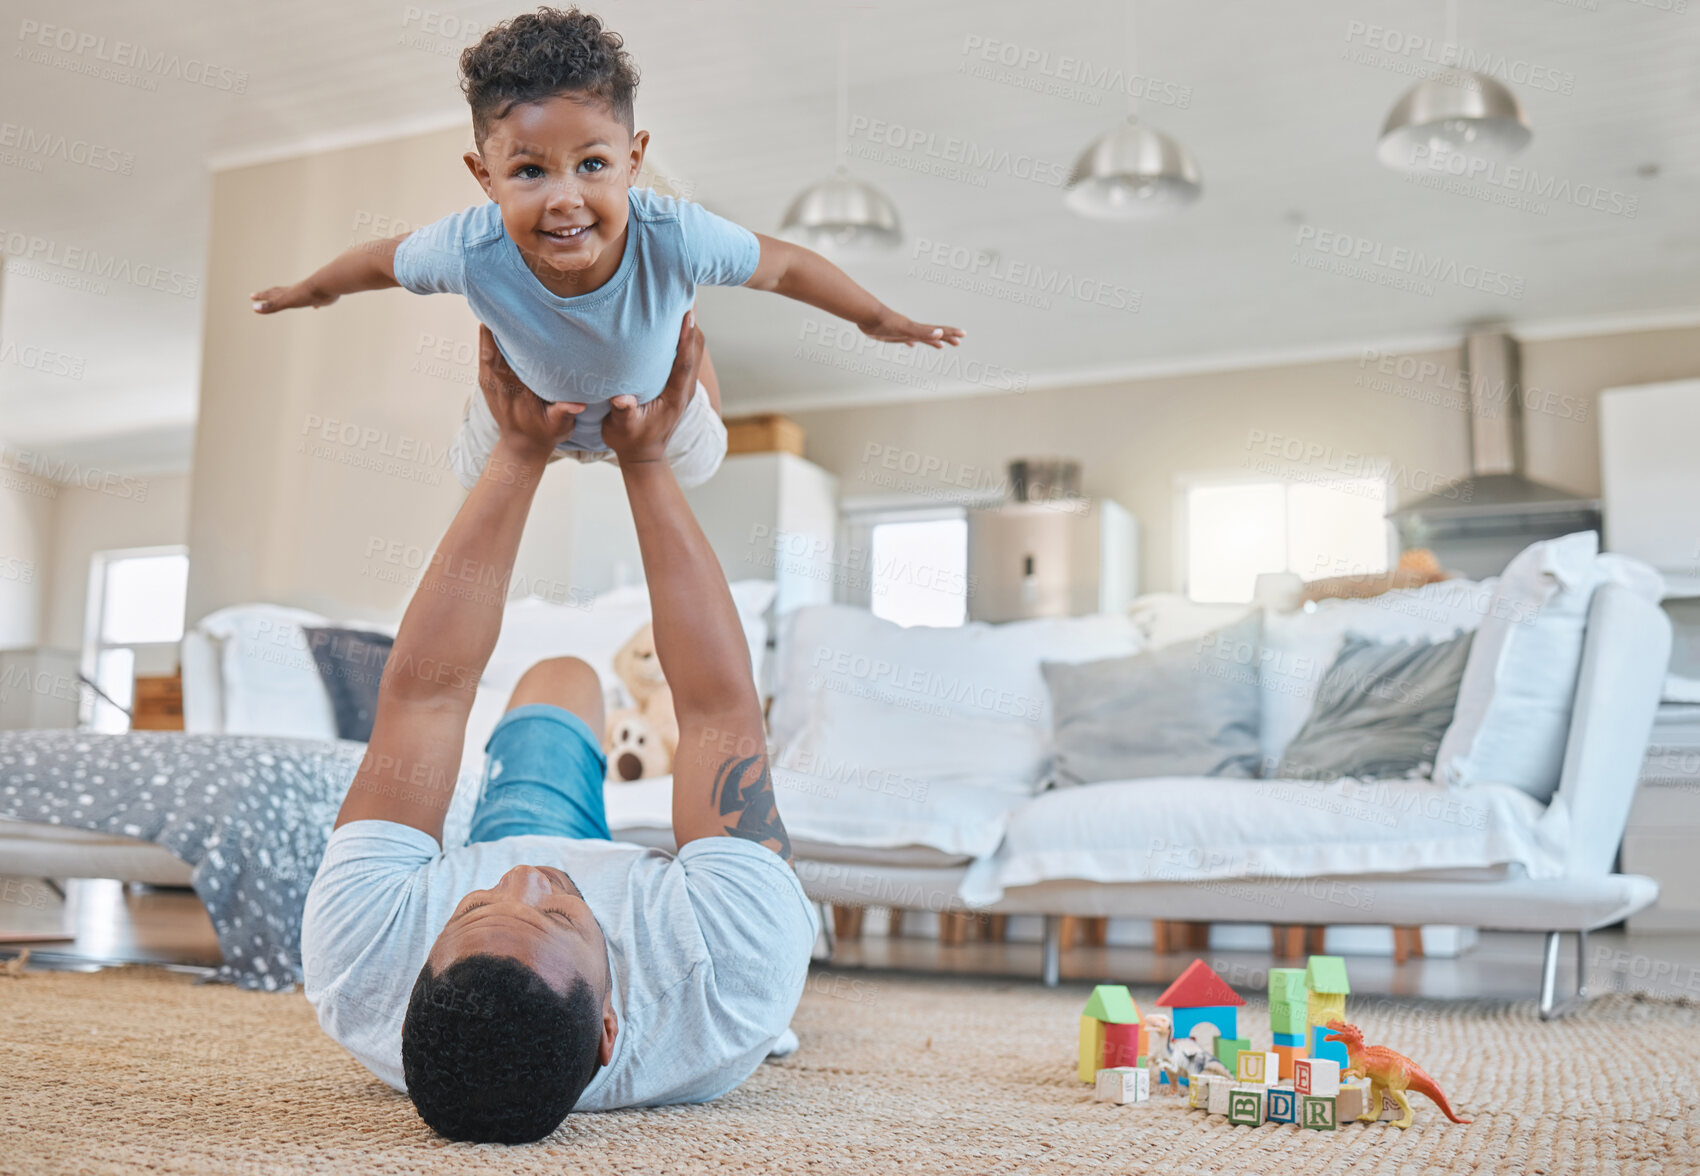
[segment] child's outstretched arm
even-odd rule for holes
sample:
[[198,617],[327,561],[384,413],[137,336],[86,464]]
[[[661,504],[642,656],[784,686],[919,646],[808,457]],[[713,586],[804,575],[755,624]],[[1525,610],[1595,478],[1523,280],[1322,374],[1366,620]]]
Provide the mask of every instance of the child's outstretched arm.
[[398,287],[394,271],[394,260],[397,247],[407,234],[392,238],[364,243],[350,248],[305,279],[292,285],[272,287],[250,294],[255,313],[268,314],[292,308],[328,306],[344,294]]
[[761,257],[745,287],[775,292],[816,307],[856,324],[866,335],[877,340],[940,347],[947,343],[955,347],[965,335],[960,328],[918,323],[887,307],[821,255],[801,246],[757,233]]

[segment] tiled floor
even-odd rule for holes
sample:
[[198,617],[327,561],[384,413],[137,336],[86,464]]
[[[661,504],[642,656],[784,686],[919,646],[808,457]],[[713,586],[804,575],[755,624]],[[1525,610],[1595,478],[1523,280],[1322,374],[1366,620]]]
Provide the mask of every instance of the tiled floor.
[[[105,881],[81,880],[69,883],[64,924],[74,939],[32,943],[32,965],[77,968],[117,962],[152,962],[212,968],[220,961],[214,930],[198,899],[190,891],[153,889]],[[1536,935],[1483,933],[1475,947],[1456,959],[1414,959],[1398,966],[1388,957],[1354,956],[1349,959],[1354,992],[1447,998],[1469,996],[1531,998],[1538,988],[1543,939]],[[1700,1000],[1700,934],[1636,934],[1608,930],[1590,935],[1586,955],[1589,988],[1594,991],[1635,991]],[[976,973],[1037,980],[1041,963],[1038,943],[971,943],[944,947],[933,939],[870,934],[855,942],[839,942],[833,960],[834,967]],[[1198,953],[1240,991],[1261,991],[1268,966],[1283,964],[1266,951],[1216,950],[1157,955],[1147,947],[1072,947],[1063,958],[1063,981],[1166,984]],[[16,901],[0,903],[0,954],[11,955],[23,944],[10,938],[42,923],[41,911]],[[1573,980],[1574,940],[1565,941],[1559,986],[1568,992]]]

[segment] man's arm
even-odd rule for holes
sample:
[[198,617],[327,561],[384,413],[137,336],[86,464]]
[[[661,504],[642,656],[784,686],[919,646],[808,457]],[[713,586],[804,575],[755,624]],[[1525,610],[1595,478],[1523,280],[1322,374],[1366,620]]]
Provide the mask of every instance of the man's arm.
[[269,314],[292,308],[329,306],[343,294],[398,287],[394,271],[394,259],[398,245],[409,234],[403,234],[392,238],[360,244],[345,251],[302,281],[288,286],[276,286],[250,294],[256,314]]
[[690,314],[683,325],[674,367],[663,395],[639,407],[632,396],[615,397],[603,429],[604,439],[617,455],[634,518],[650,597],[656,650],[672,694],[680,735],[673,776],[673,826],[677,845],[713,836],[733,836],[763,844],[790,862],[792,849],[774,798],[761,713],[745,639],[724,574],[665,460],[665,444],[694,387],[703,340]]
[[487,327],[480,330],[480,385],[500,428],[500,438],[482,474],[445,534],[406,610],[381,681],[372,738],[334,825],[375,818],[413,826],[439,840],[459,768],[466,727],[476,688],[495,645],[519,541],[538,481],[551,450],[571,432],[579,404],[545,404],[521,384],[501,358]]
[[918,323],[887,307],[826,258],[797,244],[755,233],[761,250],[758,264],[744,286],[784,295],[828,312],[855,324],[873,339],[909,344],[922,343],[935,348],[958,345],[965,334],[960,328]]

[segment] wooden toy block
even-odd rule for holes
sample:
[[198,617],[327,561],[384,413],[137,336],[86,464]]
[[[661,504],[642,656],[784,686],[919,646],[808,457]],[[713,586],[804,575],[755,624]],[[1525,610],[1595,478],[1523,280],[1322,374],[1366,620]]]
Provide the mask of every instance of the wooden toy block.
[[1336,1100],[1332,1097],[1324,1097],[1305,1095],[1300,1097],[1300,1113],[1299,1124],[1302,1128],[1333,1131],[1337,1129]]
[[1195,959],[1157,999],[1157,1006],[1172,1011],[1174,1037],[1194,1036],[1193,1028],[1203,1020],[1214,1024],[1223,1036],[1237,1036],[1237,1008],[1246,1002],[1201,959]]
[[1188,1087],[1187,1104],[1190,1109],[1208,1109],[1208,1100],[1210,1083],[1202,1079],[1192,1083]]
[[1268,996],[1271,1003],[1304,1004],[1307,990],[1306,979],[1306,969],[1298,968],[1274,968],[1268,972]]
[[1250,1039],[1240,1038],[1218,1037],[1215,1043],[1215,1055],[1231,1073],[1237,1073],[1237,1059],[1240,1052],[1250,1048]]
[[1211,1114],[1227,1114],[1229,1109],[1229,1100],[1232,1083],[1230,1079],[1220,1075],[1204,1075],[1203,1078],[1207,1086],[1207,1111]]
[[1266,1114],[1268,1121],[1276,1123],[1293,1123],[1297,1121],[1298,1106],[1297,1101],[1299,1096],[1293,1089],[1282,1087],[1274,1087],[1268,1093],[1266,1103]]
[[1094,1082],[1104,1054],[1105,1023],[1089,1015],[1082,1015],[1080,1019],[1079,1049],[1077,1075],[1081,1082]]
[[1277,1031],[1272,1033],[1273,1044],[1277,1046],[1286,1046],[1304,1049],[1307,1045],[1306,1035],[1303,1031],[1297,1032],[1281,1032]]
[[1336,1098],[1338,1121],[1344,1123],[1362,1118],[1368,1105],[1370,1086],[1367,1079],[1357,1079],[1346,1082],[1342,1085]]
[[1127,1023],[1138,1024],[1142,1019],[1139,1009],[1128,988],[1123,985],[1097,985],[1081,1014],[1107,1023],[1120,1024]]
[[1265,1121],[1265,1093],[1262,1087],[1235,1086],[1229,1089],[1229,1108],[1227,1112],[1229,1122],[1236,1125],[1259,1126]]
[[1340,1065],[1331,1059],[1308,1058],[1295,1061],[1294,1088],[1301,1095],[1333,1098],[1340,1090]]
[[1173,1010],[1174,1037],[1192,1036],[1196,1038],[1199,1026],[1207,1024],[1213,1026],[1218,1035],[1231,1037],[1237,1034],[1237,1008],[1225,1005],[1178,1008]]
[[1136,1065],[1141,1052],[1141,1024],[1136,1023],[1109,1023],[1104,1026],[1102,1064],[1106,1069]]
[[1146,1101],[1151,1097],[1147,1070],[1134,1067],[1112,1067],[1099,1070],[1096,1076],[1096,1100],[1123,1104],[1136,1103]]
[[1312,955],[1308,960],[1305,972],[1305,987],[1312,994],[1338,995],[1343,997],[1351,992],[1344,959],[1338,956]]
[[1273,1053],[1243,1049],[1238,1054],[1236,1060],[1236,1071],[1239,1082],[1243,1085],[1253,1084],[1264,1085],[1272,1084],[1278,1079],[1279,1065],[1279,1056]]
[[1307,1003],[1302,999],[1293,1003],[1272,1002],[1270,1006],[1270,1024],[1272,1032],[1293,1035],[1306,1035],[1309,1029],[1308,1008]]
[[1295,1047],[1276,1044],[1273,1050],[1279,1061],[1279,1079],[1289,1081],[1294,1078],[1296,1060],[1308,1057],[1308,1051],[1302,1047]]
[[1345,996],[1340,994],[1325,994],[1312,992],[1309,998],[1306,1009],[1306,1016],[1309,1026],[1325,1026],[1329,1020],[1344,1020]]
[[1333,1032],[1324,1026],[1312,1027],[1309,1053],[1312,1058],[1334,1060],[1343,1071],[1350,1065],[1348,1052],[1344,1041],[1328,1041],[1324,1039]]

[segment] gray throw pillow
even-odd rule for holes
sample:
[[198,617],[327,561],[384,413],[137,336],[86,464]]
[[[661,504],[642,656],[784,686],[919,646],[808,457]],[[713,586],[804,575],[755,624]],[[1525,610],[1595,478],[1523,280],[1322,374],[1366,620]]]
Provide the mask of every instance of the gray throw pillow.
[[394,639],[381,633],[353,629],[308,627],[305,631],[312,656],[331,703],[339,739],[369,742],[374,723],[379,686]]
[[1452,719],[1473,633],[1462,633],[1449,640],[1432,643],[1378,643],[1357,635],[1348,635],[1320,687],[1309,718],[1284,751],[1275,774],[1285,779],[1332,780],[1347,776],[1362,778],[1405,777],[1431,773],[1440,742]]
[[1253,777],[1258,766],[1261,701],[1258,673],[1263,615],[1256,611],[1241,621],[1205,636],[1146,653],[1079,664],[1042,663],[1053,707],[1053,783],[1062,786],[1163,776]]

